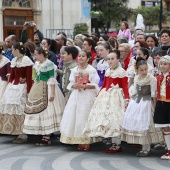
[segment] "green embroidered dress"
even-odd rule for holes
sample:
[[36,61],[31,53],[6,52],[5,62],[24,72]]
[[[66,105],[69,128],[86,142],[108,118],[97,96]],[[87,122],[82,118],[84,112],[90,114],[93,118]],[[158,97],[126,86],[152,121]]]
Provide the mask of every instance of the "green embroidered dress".
[[[49,60],[47,58],[45,62],[41,64],[38,62],[35,63],[36,76],[34,84],[31,89],[26,105],[25,112],[26,114],[24,124],[24,130],[23,128],[24,133],[28,134],[45,135],[52,133],[56,131],[59,131],[60,123],[63,111],[65,106],[65,102],[64,97],[61,92],[58,86],[58,84],[55,78],[54,77],[54,64]],[[50,102],[49,100],[51,93],[51,85],[55,85],[55,91],[54,100]]]

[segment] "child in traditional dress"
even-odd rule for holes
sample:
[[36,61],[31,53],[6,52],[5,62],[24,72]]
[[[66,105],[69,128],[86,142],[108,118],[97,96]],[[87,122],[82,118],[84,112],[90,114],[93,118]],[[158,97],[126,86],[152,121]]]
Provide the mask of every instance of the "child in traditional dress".
[[[127,70],[128,78],[129,78],[128,85],[129,89],[130,87],[133,88],[130,86],[134,84],[133,83],[136,72],[135,67],[134,69],[134,64]],[[141,48],[137,50],[136,60],[138,57],[141,57],[147,61],[149,57],[149,50],[147,48],[141,47]],[[148,71],[150,74],[154,74],[154,68],[147,62],[148,67]],[[137,61],[133,62],[135,63]],[[128,90],[131,91],[131,89]]]
[[155,127],[163,128],[164,132],[163,131],[165,140],[168,150],[168,152],[160,158],[170,160],[170,56],[168,55],[166,55],[162,57],[161,58],[159,62],[159,66],[161,73],[161,74],[157,76],[157,96],[158,100],[157,101],[154,115],[154,119]]
[[61,136],[60,140],[62,143],[71,144],[78,144],[78,149],[81,150],[89,150],[90,144],[94,142],[91,138],[83,134],[83,130],[88,118],[89,114],[94,102],[96,96],[98,92],[98,87],[99,77],[95,68],[88,64],[90,57],[89,53],[85,51],[83,51],[79,53],[78,60],[79,65],[72,69],[71,72],[70,79],[69,77],[70,82],[67,88],[72,91],[66,106],[64,112],[61,123]]
[[104,82],[100,92],[97,97],[91,110],[86,124],[84,130],[84,135],[86,135],[90,137],[99,137],[108,138],[112,137],[112,142],[113,144],[111,148],[104,150],[107,152],[113,153],[120,152],[122,151],[121,144],[121,140],[120,136],[121,132],[121,128],[123,120],[124,114],[124,110],[127,105],[129,100],[128,85],[126,73],[124,69],[119,66],[120,52],[121,51],[116,50],[108,54],[107,58],[110,68],[108,68],[105,74]]
[[58,70],[56,70],[59,75],[62,76],[62,90],[64,94],[66,102],[67,102],[69,97],[71,93],[72,92],[67,89],[67,85],[69,84],[69,78],[71,73],[71,69],[77,66],[77,62],[75,60],[78,54],[78,51],[76,47],[69,46],[65,47],[66,46],[62,47],[60,51],[60,55],[63,61],[63,66],[62,70],[56,69]]
[[102,59],[98,62],[97,67],[97,71],[100,78],[100,80],[98,86],[101,87],[103,85],[105,73],[106,71],[109,67],[107,60],[107,55],[109,54],[110,50],[110,46],[108,42],[104,42],[106,43],[99,44],[98,47],[98,53],[99,55]]
[[4,56],[2,55],[3,47],[3,43],[0,43],[0,101],[2,97],[7,85],[9,76],[10,74],[10,60]]
[[23,131],[27,134],[29,134],[40,135],[40,139],[37,144],[38,145],[42,145],[51,144],[50,134],[54,132],[59,131],[60,125],[60,123],[65,105],[65,102],[64,97],[58,86],[58,84],[54,76],[55,69],[54,65],[55,64],[48,59],[50,53],[46,48],[40,47],[35,50],[35,57],[38,62],[36,66],[35,65],[36,74],[36,78],[28,96],[28,101],[26,102],[25,113],[26,113],[25,118]]
[[138,57],[136,62],[136,66],[137,74],[134,79],[134,87],[132,95],[132,99],[131,99],[126,111],[122,127],[122,140],[133,144],[141,144],[142,146],[142,150],[136,154],[138,155],[136,156],[146,157],[144,156],[149,156],[151,153],[150,143],[155,143],[160,141],[159,139],[159,135],[156,131],[154,127],[153,120],[153,114],[156,103],[156,78],[152,75],[148,73],[148,68],[147,61],[140,57]]

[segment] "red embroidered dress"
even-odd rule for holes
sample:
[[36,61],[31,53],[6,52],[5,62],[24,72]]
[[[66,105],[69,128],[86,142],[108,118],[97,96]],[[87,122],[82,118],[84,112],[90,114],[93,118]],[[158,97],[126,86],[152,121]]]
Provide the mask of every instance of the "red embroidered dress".
[[22,60],[18,61],[16,56],[11,62],[11,70],[10,74],[9,83],[7,86],[1,101],[0,104],[0,133],[3,134],[11,134],[15,135],[22,134],[23,125],[24,119],[24,111],[27,95],[29,92],[32,85],[32,69],[33,63],[28,56],[23,56]]
[[129,99],[128,87],[127,83],[127,79],[125,70],[119,66],[115,69],[110,69],[110,68],[106,71],[105,76],[104,82],[101,90],[95,101],[88,118],[88,120],[85,126],[84,130],[84,134],[90,137],[105,137],[103,138],[111,137],[115,137],[120,135],[121,128],[123,120],[125,107],[124,104],[124,99]]

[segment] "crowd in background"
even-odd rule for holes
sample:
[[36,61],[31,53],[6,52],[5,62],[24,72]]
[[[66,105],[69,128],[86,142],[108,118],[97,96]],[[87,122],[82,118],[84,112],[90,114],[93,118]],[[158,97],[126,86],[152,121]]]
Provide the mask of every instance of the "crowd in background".
[[98,142],[103,142],[112,146],[104,151],[110,153],[122,152],[121,140],[130,144],[137,144],[141,146],[141,151],[137,153],[137,156],[143,157],[151,155],[151,144],[155,144],[154,149],[162,148],[169,151],[160,158],[165,159],[170,159],[170,69],[170,30],[166,29],[161,30],[158,36],[150,35],[145,35],[143,28],[136,28],[134,32],[134,37],[132,38],[127,22],[123,21],[117,37],[110,37],[105,34],[100,35],[82,33],[75,36],[74,39],[68,38],[64,32],[60,32],[54,39],[45,38],[34,22],[31,26],[34,28],[34,41],[27,39],[27,30],[29,25],[25,22],[19,41],[15,35],[10,35],[5,38],[5,42],[0,43],[0,134],[18,135],[14,138],[13,143],[26,143],[29,135],[40,135],[36,145],[46,145],[51,144],[51,134],[58,131],[61,133],[60,142],[68,144],[78,144],[78,149],[86,151],[90,149],[90,144]]

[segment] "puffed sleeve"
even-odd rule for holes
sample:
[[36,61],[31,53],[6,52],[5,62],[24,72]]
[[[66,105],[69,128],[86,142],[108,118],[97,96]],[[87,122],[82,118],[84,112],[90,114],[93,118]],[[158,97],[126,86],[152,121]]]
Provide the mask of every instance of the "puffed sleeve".
[[122,79],[121,77],[121,84],[123,91],[125,99],[129,99],[129,95],[128,86],[128,78],[127,77],[123,77]]
[[56,79],[52,77],[50,78],[49,79],[47,82],[48,85],[58,85],[58,83]]
[[29,93],[32,85],[32,66],[27,66],[26,69],[26,77],[27,89],[27,93]]
[[96,70],[94,69],[93,71],[89,73],[89,82],[91,82],[86,84],[89,85],[95,86],[96,90],[99,90],[98,84],[100,79],[98,74]]
[[150,82],[151,90],[151,97],[154,97],[152,98],[157,97],[157,81],[155,77],[153,77]]
[[74,69],[71,69],[71,73],[69,79],[70,83],[68,84],[67,89],[71,91],[72,90],[74,89],[72,87],[75,82],[75,74]]

